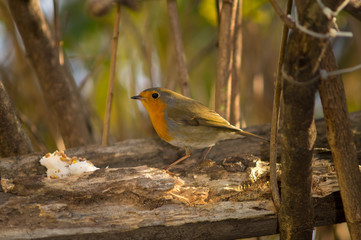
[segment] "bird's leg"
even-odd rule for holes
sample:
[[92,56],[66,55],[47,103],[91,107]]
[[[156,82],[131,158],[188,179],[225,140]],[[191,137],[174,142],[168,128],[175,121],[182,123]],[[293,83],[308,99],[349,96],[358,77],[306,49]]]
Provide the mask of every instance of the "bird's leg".
[[202,159],[200,163],[200,164],[204,162],[205,161],[208,154],[212,148],[214,146],[210,146],[206,151],[202,158]]
[[191,155],[191,153],[189,149],[187,147],[186,151],[186,155],[177,160],[165,168],[163,169],[167,171],[171,168],[177,164],[190,157]]

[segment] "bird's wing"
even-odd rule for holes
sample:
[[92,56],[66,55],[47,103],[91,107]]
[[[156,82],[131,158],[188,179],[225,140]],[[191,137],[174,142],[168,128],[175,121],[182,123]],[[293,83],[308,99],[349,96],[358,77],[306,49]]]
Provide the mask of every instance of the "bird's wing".
[[269,142],[269,140],[263,137],[247,132],[232,125],[226,120],[217,113],[203,105],[202,103],[192,100],[192,102],[188,103],[186,101],[180,106],[173,106],[167,110],[168,117],[179,124],[183,125],[196,126],[206,126],[210,127],[221,128],[238,133],[240,135],[253,137],[264,140]]
[[185,125],[198,126],[205,126],[229,129],[235,131],[240,131],[237,128],[229,124],[227,120],[226,120],[214,111],[208,108],[201,103],[196,101],[192,101],[191,104],[186,103],[179,106],[174,106],[167,110],[168,117],[179,124]]

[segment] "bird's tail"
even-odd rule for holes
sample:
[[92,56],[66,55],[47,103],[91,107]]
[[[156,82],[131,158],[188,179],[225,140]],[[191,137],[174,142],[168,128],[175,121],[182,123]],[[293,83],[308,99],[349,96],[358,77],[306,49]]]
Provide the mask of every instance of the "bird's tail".
[[237,132],[237,133],[241,135],[248,136],[260,139],[264,141],[270,142],[270,140],[265,138],[249,132],[245,131],[241,129],[241,130]]

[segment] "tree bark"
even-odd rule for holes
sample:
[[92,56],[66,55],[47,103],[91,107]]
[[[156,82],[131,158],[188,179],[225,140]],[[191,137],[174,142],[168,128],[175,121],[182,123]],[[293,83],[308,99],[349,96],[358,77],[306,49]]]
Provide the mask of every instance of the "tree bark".
[[2,81],[0,81],[0,157],[6,157],[27,154],[33,152],[33,148],[30,140],[22,125],[17,116],[15,108],[10,99],[6,91]]
[[[282,37],[280,49],[278,65],[277,72],[277,77],[274,84],[274,94],[272,116],[272,123],[270,141],[270,181],[273,200],[277,211],[279,211],[281,202],[278,183],[277,175],[276,171],[277,171],[276,165],[277,161],[277,146],[279,129],[280,119],[281,103],[282,81],[282,74],[285,52],[286,47],[287,45],[289,29],[285,22],[283,25]],[[286,14],[291,14],[293,2],[292,0],[288,0],[287,3]],[[275,1],[270,1],[271,3]]]
[[66,147],[74,147],[89,144],[93,142],[87,122],[75,89],[71,85],[71,81],[64,70],[59,63],[57,56],[58,56],[54,41],[51,37],[51,35],[37,0],[29,0],[25,1],[19,0],[10,0],[8,3],[12,16],[16,24],[25,46],[26,51],[33,66],[37,74],[46,101],[51,112],[51,116],[58,125]]
[[[282,156],[281,199],[282,199],[279,218],[280,226],[281,239],[312,239],[313,223],[313,207],[311,195],[312,173],[312,154],[316,137],[316,133],[314,121],[314,110],[315,94],[317,90],[318,82],[312,80],[317,74],[320,58],[323,54],[323,50],[328,41],[312,37],[305,34],[296,29],[290,35],[285,57],[284,72],[283,101],[284,101],[283,122],[281,138],[282,148]],[[296,1],[300,24],[311,30],[321,33],[328,32],[330,22],[325,16],[316,1],[310,1],[308,5],[300,1]]]
[[[350,0],[344,10],[350,14],[359,21],[361,21],[361,0]],[[342,0],[325,0],[323,1],[326,6],[338,6],[344,1]]]
[[[361,174],[359,169],[355,144],[353,139],[353,135],[351,130],[346,100],[345,92],[341,76],[334,76],[326,79],[321,79],[321,83],[319,89],[321,99],[327,128],[327,135],[336,169],[340,190],[350,234],[353,239],[361,239]],[[334,71],[338,69],[331,47],[328,47],[321,62],[321,69],[328,71]]]

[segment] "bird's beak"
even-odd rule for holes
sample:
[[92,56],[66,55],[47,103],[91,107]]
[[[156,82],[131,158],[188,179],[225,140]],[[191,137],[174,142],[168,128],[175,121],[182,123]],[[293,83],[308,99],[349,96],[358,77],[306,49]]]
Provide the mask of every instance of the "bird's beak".
[[135,95],[137,96],[132,96],[131,99],[140,100],[145,99],[145,98],[139,95]]

